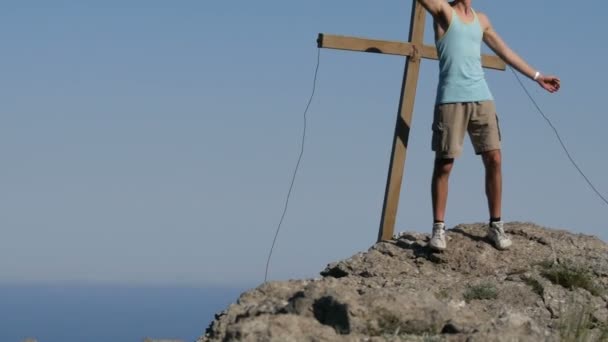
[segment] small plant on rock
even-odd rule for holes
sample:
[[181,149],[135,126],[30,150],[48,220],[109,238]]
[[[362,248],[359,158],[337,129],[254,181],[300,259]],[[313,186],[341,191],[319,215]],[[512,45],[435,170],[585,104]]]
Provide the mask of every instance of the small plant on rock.
[[394,313],[385,309],[379,308],[375,310],[376,322],[368,322],[366,334],[370,336],[382,336],[386,337],[391,336],[407,336],[411,335],[418,336],[434,336],[439,333],[439,329],[434,323],[421,320],[414,320],[404,321]]
[[426,335],[426,333],[423,337],[423,342],[440,342],[442,341],[442,337],[441,336],[431,335]]
[[560,337],[562,342],[571,342],[588,341],[592,342],[599,341],[608,341],[608,324],[605,322],[599,322],[593,318],[592,309],[588,304],[577,305],[575,304],[568,309],[561,318],[559,324],[559,329]]
[[591,274],[585,267],[576,265],[569,263],[552,264],[544,263],[539,265],[543,268],[540,274],[553,283],[568,289],[581,288],[586,290],[597,297],[603,293],[602,289],[595,284]]
[[449,293],[447,289],[441,289],[439,292],[435,293],[435,298],[439,299],[440,300],[446,300],[450,297]]
[[470,302],[472,300],[479,300],[496,299],[498,296],[498,291],[496,287],[491,283],[483,283],[476,285],[469,285],[465,291],[463,296],[466,302]]

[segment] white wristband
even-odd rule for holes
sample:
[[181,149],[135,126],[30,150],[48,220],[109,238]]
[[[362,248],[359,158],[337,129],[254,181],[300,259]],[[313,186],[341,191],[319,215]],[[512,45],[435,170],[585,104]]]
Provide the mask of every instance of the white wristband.
[[535,81],[540,77],[541,73],[538,71],[537,70],[533,79]]

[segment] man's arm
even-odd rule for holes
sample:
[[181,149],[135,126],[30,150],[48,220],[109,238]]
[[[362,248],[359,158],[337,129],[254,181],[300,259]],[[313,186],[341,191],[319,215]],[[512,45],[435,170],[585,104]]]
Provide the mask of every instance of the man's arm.
[[[518,71],[531,79],[535,78],[537,71],[529,65],[518,55],[512,50],[506,44],[493,28],[488,18],[484,14],[478,13],[478,16],[483,29],[483,40],[493,51],[507,63],[513,67]],[[539,85],[546,90],[553,93],[559,90],[560,86],[560,82],[559,78],[552,76],[539,75],[536,80]]]
[[442,18],[442,19],[446,18],[448,13],[450,13],[450,6],[447,1],[443,0],[416,0],[435,18]]

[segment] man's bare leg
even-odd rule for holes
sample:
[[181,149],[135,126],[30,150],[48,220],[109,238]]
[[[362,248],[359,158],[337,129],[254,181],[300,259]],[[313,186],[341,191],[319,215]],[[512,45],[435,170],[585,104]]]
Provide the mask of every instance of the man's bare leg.
[[495,150],[482,153],[482,158],[486,172],[486,193],[488,200],[488,204],[490,215],[490,222],[487,237],[493,243],[495,247],[501,250],[507,249],[513,244],[509,237],[504,231],[503,222],[501,218],[502,179],[501,164],[501,150]]
[[501,218],[502,181],[501,158],[501,150],[493,150],[482,153],[482,158],[485,168],[485,180],[486,196],[487,196],[490,218]]
[[449,176],[454,164],[454,159],[446,159],[436,158],[433,172],[431,189],[432,191],[432,199],[434,222],[441,222],[445,221],[445,216],[448,193]]
[[454,159],[446,159],[436,158],[433,172],[431,189],[432,191],[432,199],[434,220],[432,236],[429,244],[430,248],[441,252],[447,248],[447,242],[445,234],[445,225],[444,221],[447,201],[449,176],[454,163]]

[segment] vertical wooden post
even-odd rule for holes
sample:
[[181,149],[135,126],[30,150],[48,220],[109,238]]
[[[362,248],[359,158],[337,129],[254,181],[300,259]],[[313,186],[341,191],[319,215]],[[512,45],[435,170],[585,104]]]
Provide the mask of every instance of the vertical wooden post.
[[404,170],[408,142],[413,112],[417,84],[420,68],[420,63],[422,55],[425,19],[426,13],[424,9],[417,0],[413,0],[410,27],[409,40],[414,48],[414,52],[411,57],[407,57],[402,85],[402,89],[392,149],[381,220],[378,237],[378,241],[390,240],[393,236]]

